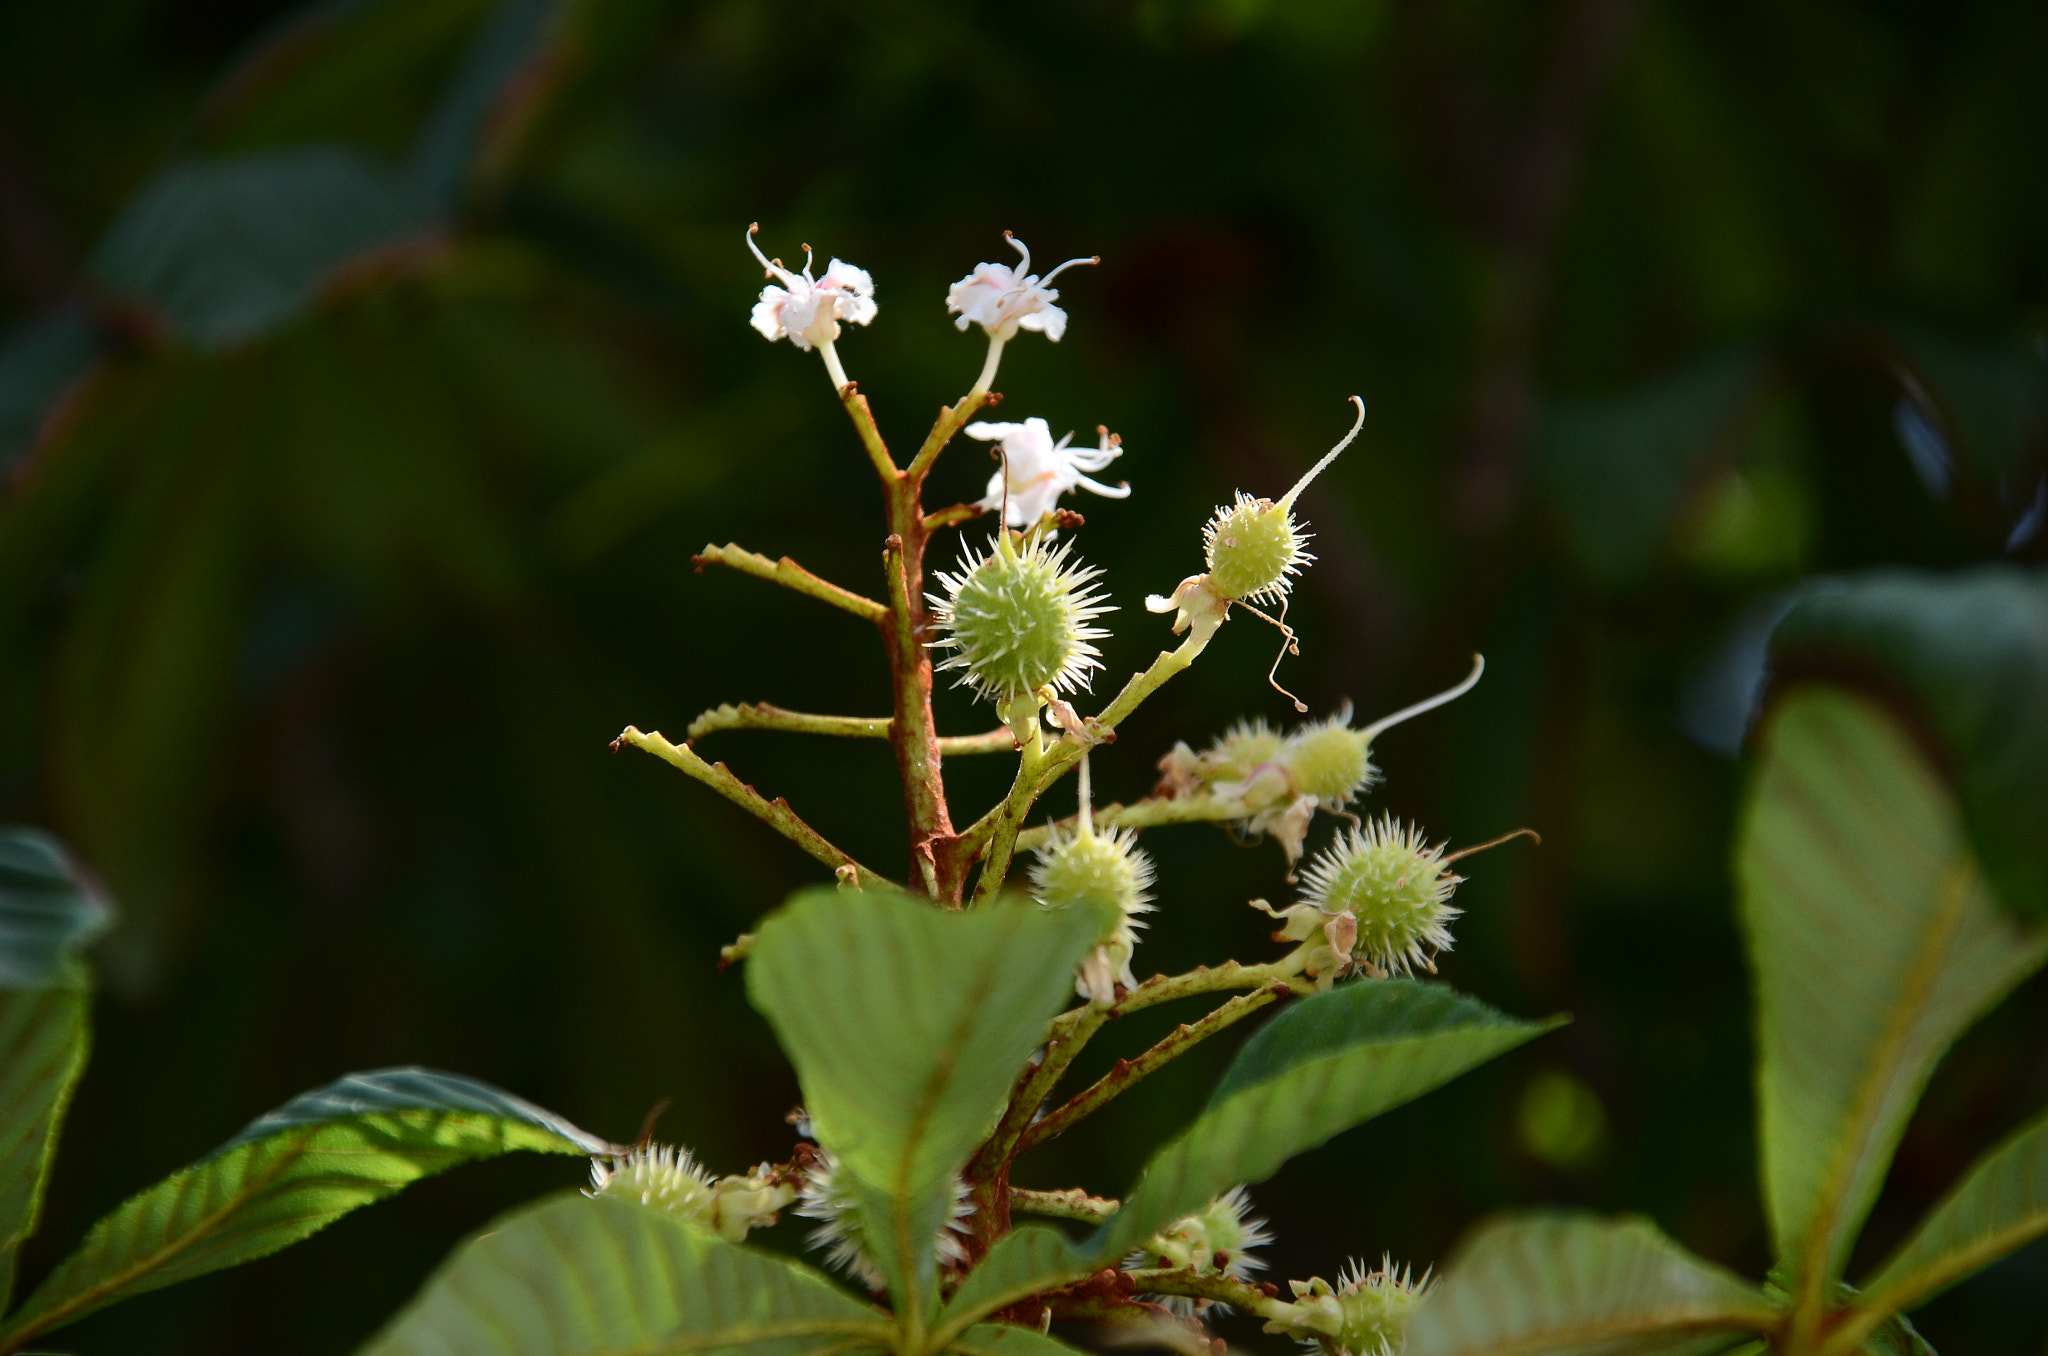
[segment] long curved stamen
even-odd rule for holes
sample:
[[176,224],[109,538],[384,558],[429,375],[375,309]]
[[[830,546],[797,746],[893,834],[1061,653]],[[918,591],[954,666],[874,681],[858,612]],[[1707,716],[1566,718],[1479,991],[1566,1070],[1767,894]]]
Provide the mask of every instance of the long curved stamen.
[[1365,405],[1361,398],[1355,395],[1349,399],[1357,406],[1357,416],[1353,426],[1343,439],[1310,469],[1278,503],[1283,510],[1290,510],[1300,493],[1355,440],[1362,428],[1366,413]]
[[814,282],[812,271],[814,263],[814,250],[806,243],[801,246],[806,253],[806,263],[802,275],[807,282]]
[[1078,265],[1098,265],[1101,261],[1099,256],[1088,256],[1069,260],[1059,265],[1039,280],[1039,286],[1047,286],[1061,273],[1071,267]]
[[1011,231],[1003,231],[1004,238],[1021,254],[1021,261],[1016,272],[1020,274],[1028,274],[1030,267],[1030,252],[1027,246],[1021,240],[1017,239]]
[[1360,731],[1361,740],[1369,746],[1382,732],[1407,720],[1446,704],[1470,691],[1479,682],[1484,670],[1483,655],[1475,654],[1473,670],[1463,681],[1451,688],[1380,719]]
[[761,264],[769,276],[778,278],[786,284],[793,284],[795,280],[793,275],[763,254],[753,238],[760,228],[757,222],[750,224],[746,232],[745,241],[750,251]]
[[1078,483],[1100,496],[1116,499],[1127,498],[1132,490],[1127,482],[1121,482],[1115,487],[1107,486],[1086,476],[1078,476]]

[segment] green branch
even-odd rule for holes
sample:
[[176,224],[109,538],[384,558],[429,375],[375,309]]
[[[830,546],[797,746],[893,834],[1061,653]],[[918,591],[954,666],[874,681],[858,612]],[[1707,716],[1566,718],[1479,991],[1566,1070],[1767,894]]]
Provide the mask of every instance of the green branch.
[[[1170,824],[1225,821],[1249,818],[1257,812],[1240,798],[1199,795],[1182,798],[1151,797],[1129,804],[1116,803],[1093,810],[1093,821],[1100,828],[1123,827],[1140,829]],[[1073,828],[1078,816],[1069,816],[1024,830],[1018,837],[1017,846],[1021,850],[1039,846],[1057,830]]]
[[1044,1191],[1010,1187],[1009,1202],[1012,1212],[1098,1224],[1107,1220],[1120,1209],[1120,1201],[1095,1197],[1078,1187],[1054,1191]]
[[[725,730],[752,729],[776,730],[836,737],[889,739],[893,725],[892,718],[821,715],[791,711],[765,703],[726,703],[702,713],[687,727],[686,740],[691,742],[709,733]],[[939,738],[938,743],[942,756],[959,756],[1012,751],[1017,747],[1013,734],[1005,727],[981,734]]]
[[1148,1076],[1209,1037],[1293,991],[1288,981],[1278,981],[1250,993],[1233,997],[1193,1023],[1184,1023],[1134,1060],[1119,1059],[1108,1073],[1056,1110],[1028,1125],[1019,1137],[1013,1154],[1018,1155],[1060,1134]]
[[729,543],[724,546],[708,545],[691,559],[700,570],[705,564],[717,564],[779,584],[878,624],[887,618],[887,610],[882,604],[827,582],[806,570],[787,556],[774,560]]
[[622,742],[651,753],[713,789],[770,826],[815,859],[827,865],[860,888],[902,888],[860,864],[825,839],[795,814],[781,797],[770,802],[731,773],[723,763],[708,763],[686,745],[677,746],[656,731],[650,735],[630,726],[613,742],[615,750]]

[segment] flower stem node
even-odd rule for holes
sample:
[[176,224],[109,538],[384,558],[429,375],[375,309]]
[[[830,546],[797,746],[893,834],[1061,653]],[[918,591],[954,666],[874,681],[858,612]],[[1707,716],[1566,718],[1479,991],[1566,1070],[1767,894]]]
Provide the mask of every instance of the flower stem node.
[[[1265,1266],[1251,1252],[1272,1240],[1264,1220],[1250,1216],[1251,1203],[1242,1185],[1218,1197],[1198,1211],[1172,1223],[1148,1239],[1123,1261],[1124,1270],[1170,1269],[1187,1271],[1197,1275],[1220,1275],[1243,1281]],[[1167,1308],[1185,1318],[1202,1313],[1228,1312],[1228,1305],[1182,1296],[1163,1297]]]
[[1052,545],[1041,538],[1021,545],[1008,533],[999,533],[984,556],[965,546],[958,573],[937,572],[946,594],[930,596],[934,619],[942,634],[932,647],[955,651],[938,668],[964,670],[959,681],[1000,706],[1046,686],[1063,693],[1087,686],[1091,671],[1102,666],[1093,641],[1109,634],[1089,623],[1114,609],[1093,585],[1101,571],[1072,561],[1070,544]]
[[1415,1282],[1408,1267],[1396,1269],[1387,1256],[1378,1270],[1369,1270],[1355,1259],[1341,1272],[1335,1285],[1319,1277],[1288,1283],[1295,1297],[1294,1302],[1269,1303],[1260,1310],[1268,1320],[1263,1331],[1294,1336],[1308,1349],[1329,1356],[1395,1356],[1402,1349],[1410,1317],[1429,1289],[1429,1276]]
[[798,1198],[797,1188],[765,1163],[750,1173],[713,1179],[683,1147],[648,1144],[640,1146],[619,1157],[593,1159],[590,1195],[629,1199],[680,1220],[713,1230],[729,1241],[741,1242],[752,1229],[776,1223],[780,1211]]
[[1299,942],[1323,938],[1307,957],[1306,971],[1325,985],[1355,967],[1375,976],[1421,968],[1435,973],[1434,956],[1453,946],[1449,925],[1461,912],[1448,902],[1460,879],[1443,864],[1443,845],[1429,846],[1417,829],[1384,816],[1342,836],[1304,869],[1303,900],[1281,912],[1257,905],[1284,924],[1276,939]]

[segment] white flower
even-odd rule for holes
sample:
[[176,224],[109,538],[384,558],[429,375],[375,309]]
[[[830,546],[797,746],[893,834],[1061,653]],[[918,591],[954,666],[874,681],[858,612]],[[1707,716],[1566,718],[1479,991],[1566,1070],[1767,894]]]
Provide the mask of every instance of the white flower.
[[805,245],[806,267],[799,275],[763,255],[752,238],[759,228],[757,223],[747,229],[747,246],[771,277],[782,284],[765,286],[751,316],[752,326],[770,341],[787,338],[801,351],[832,345],[840,336],[842,321],[862,325],[870,324],[877,312],[872,279],[866,271],[834,257],[822,278],[811,278],[812,250]]
[[983,262],[948,291],[947,309],[957,314],[956,327],[964,332],[973,324],[980,324],[992,340],[1007,341],[1021,328],[1041,332],[1057,343],[1066,327],[1066,313],[1055,305],[1060,293],[1048,285],[1064,270],[1075,265],[1099,263],[1096,257],[1076,258],[1062,264],[1041,278],[1030,273],[1030,251],[1007,230],[1003,236],[1022,256],[1016,269],[1000,263]]
[[1006,464],[989,479],[987,493],[976,505],[985,511],[1003,510],[1007,499],[1006,525],[1023,529],[1057,507],[1059,497],[1083,487],[1100,496],[1121,499],[1130,495],[1127,483],[1112,487],[1091,479],[1085,472],[1101,471],[1122,454],[1120,440],[1101,427],[1097,449],[1070,448],[1071,433],[1054,442],[1045,419],[1033,417],[1022,423],[975,422],[964,429],[969,438],[1000,443]]

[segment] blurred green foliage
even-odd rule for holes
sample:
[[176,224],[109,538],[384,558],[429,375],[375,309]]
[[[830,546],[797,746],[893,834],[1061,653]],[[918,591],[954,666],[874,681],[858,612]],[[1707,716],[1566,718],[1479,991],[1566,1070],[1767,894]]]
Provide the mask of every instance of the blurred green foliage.
[[[1366,436],[1303,500],[1320,555],[1292,614],[1306,641],[1290,683],[1316,706],[1390,707],[1442,686],[1484,649],[1488,680],[1458,707],[1387,736],[1379,804],[1465,842],[1532,824],[1545,844],[1475,859],[1450,978],[1511,1011],[1573,1010],[1573,1027],[1296,1163],[1260,1193],[1281,1275],[1309,1275],[1358,1238],[1426,1263],[1488,1207],[1543,1200],[1645,1210],[1697,1252],[1754,1274],[1766,1253],[1750,1160],[1749,1024],[1725,867],[1737,748],[1768,629],[1817,575],[2043,556],[2048,464],[2048,9],[2019,0],[1572,0],[1516,6],[1452,0],[1062,0],[1029,8],[916,0],[345,0],[313,6],[105,0],[0,11],[0,814],[63,832],[121,899],[91,1065],[24,1276],[37,1276],[94,1216],[286,1096],[349,1069],[417,1062],[472,1071],[622,1139],[660,1097],[678,1099],[661,1126],[727,1171],[780,1142],[795,1083],[715,949],[816,872],[754,823],[653,762],[605,755],[623,723],[672,731],[718,700],[886,708],[881,657],[862,627],[745,579],[694,575],[690,551],[726,539],[874,588],[879,518],[868,472],[816,369],[748,332],[747,221],[785,257],[804,239],[873,271],[883,311],[842,353],[899,441],[970,381],[981,351],[944,321],[942,290],[1013,228],[1049,258],[1100,252],[1104,266],[1063,280],[1072,332],[1008,355],[1006,415],[1123,434],[1132,500],[1089,505],[1084,545],[1124,608],[1112,669],[1147,660],[1159,639],[1134,604],[1197,568],[1199,521],[1234,487],[1276,493],[1341,431],[1353,390],[1372,408]],[[567,1179],[560,1163],[505,1161],[352,1218],[294,1252],[80,1324],[76,1351],[344,1352],[404,1299],[447,1245],[502,1206]],[[1912,1128],[1867,1234],[1873,1257],[2048,1090],[2048,987],[2037,978],[1950,1056]],[[1247,898],[1277,889],[1278,854],[1192,827],[1174,833],[1141,969],[1264,951]],[[1096,772],[1106,796],[1142,793],[1156,754],[1282,704],[1263,684],[1266,643],[1237,633],[1144,712]],[[887,749],[731,733],[715,751],[771,795],[859,778],[878,793],[817,827],[885,870],[902,857]],[[1178,1064],[1046,1151],[1048,1172],[1110,1190],[1209,1092],[1222,1050]],[[2048,1251],[2037,1245],[1930,1307],[1919,1326],[1941,1350],[2037,1352],[2048,1321]],[[989,470],[963,447],[940,476],[971,498]],[[960,762],[954,796],[992,798],[1001,770]],[[988,724],[955,692],[939,704],[949,731]],[[1563,1152],[1597,1114],[1599,1153]]]

